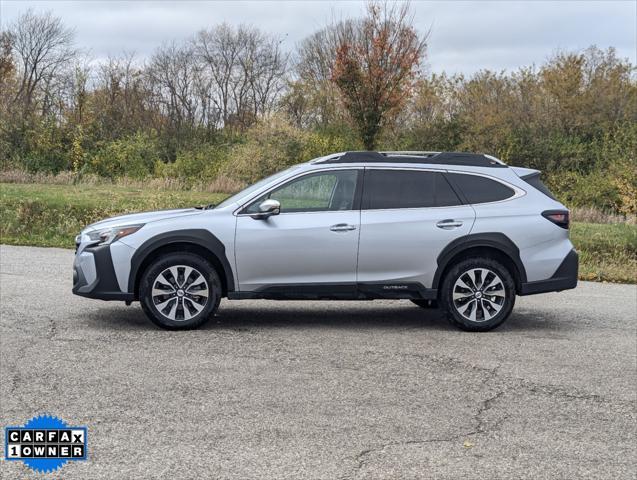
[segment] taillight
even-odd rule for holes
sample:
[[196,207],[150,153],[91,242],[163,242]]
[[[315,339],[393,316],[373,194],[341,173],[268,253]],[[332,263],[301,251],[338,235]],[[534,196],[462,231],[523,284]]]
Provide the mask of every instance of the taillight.
[[569,212],[564,210],[550,210],[542,212],[542,216],[543,216],[550,221],[560,227],[565,229],[569,229],[570,221]]

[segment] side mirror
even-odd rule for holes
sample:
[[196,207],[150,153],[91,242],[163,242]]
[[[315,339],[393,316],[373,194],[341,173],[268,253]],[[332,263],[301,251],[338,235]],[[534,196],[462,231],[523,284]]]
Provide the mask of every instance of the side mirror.
[[266,199],[258,206],[259,212],[252,215],[252,218],[259,219],[265,219],[273,215],[278,215],[280,212],[280,202],[276,200],[272,199]]

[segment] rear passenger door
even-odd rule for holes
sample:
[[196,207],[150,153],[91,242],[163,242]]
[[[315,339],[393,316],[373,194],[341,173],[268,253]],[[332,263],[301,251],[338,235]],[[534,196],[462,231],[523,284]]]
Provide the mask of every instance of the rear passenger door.
[[475,217],[473,208],[462,203],[446,179],[443,171],[406,168],[371,167],[365,169],[361,217],[357,278],[360,283],[378,284],[387,289],[407,289],[409,284],[416,282],[427,288],[431,287],[437,264],[437,257],[444,248],[455,239],[468,234],[471,230]]

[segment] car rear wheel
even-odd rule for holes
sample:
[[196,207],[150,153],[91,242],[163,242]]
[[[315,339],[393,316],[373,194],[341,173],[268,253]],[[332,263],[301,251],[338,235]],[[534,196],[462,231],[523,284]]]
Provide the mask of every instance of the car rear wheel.
[[450,321],[461,329],[469,331],[486,331],[494,329],[505,321],[509,317],[515,302],[515,285],[511,273],[499,262],[490,258],[463,259],[449,270],[444,279],[440,299]]
[[218,308],[222,292],[219,277],[214,268],[207,260],[195,254],[187,253],[173,253],[159,258],[146,269],[141,280],[140,289],[140,302],[145,313],[151,321],[162,328],[175,330],[196,328],[209,319]]

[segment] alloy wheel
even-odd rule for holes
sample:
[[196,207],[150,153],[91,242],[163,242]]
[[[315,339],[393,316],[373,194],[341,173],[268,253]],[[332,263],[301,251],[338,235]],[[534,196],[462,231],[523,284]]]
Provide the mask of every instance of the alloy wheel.
[[173,321],[187,321],[200,313],[207,304],[209,297],[209,286],[204,276],[195,268],[185,265],[176,265],[165,269],[154,280],[151,294],[153,303],[162,316]]
[[455,308],[464,318],[473,322],[485,322],[490,320],[498,314],[503,307],[506,299],[506,291],[503,283],[500,277],[494,271],[484,268],[474,268],[466,271],[458,277],[453,287],[453,304]]

